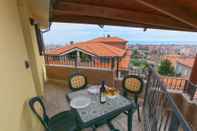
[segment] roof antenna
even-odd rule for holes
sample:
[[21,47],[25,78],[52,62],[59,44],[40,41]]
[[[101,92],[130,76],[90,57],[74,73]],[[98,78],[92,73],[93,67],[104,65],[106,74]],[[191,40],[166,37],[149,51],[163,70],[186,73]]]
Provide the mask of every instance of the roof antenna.
[[144,28],[143,30],[145,33],[148,29],[149,28]]
[[104,25],[98,25],[99,27],[103,29],[104,27]]

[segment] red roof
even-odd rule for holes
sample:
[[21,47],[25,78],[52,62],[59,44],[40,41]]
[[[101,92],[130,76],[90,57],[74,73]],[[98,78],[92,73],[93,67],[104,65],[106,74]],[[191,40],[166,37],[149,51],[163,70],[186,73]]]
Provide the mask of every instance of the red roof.
[[170,61],[175,68],[176,64],[176,63],[178,59],[182,57],[181,55],[166,55],[162,57],[162,59],[166,59]]
[[93,55],[100,56],[105,56],[109,57],[120,56],[118,57],[124,56],[124,55],[126,51],[125,49],[120,48],[113,46],[112,46],[109,44],[105,44],[105,43],[100,41],[100,40],[109,41],[123,41],[123,39],[115,37],[111,37],[105,38],[100,37],[86,42],[84,42],[77,43],[70,45],[66,45],[65,47],[59,48],[54,49],[47,52],[47,54],[52,55],[61,55],[66,53],[72,50],[73,49],[80,49],[84,51],[85,52],[89,53]]
[[129,69],[128,68],[130,62],[131,56],[131,50],[129,49],[127,49],[126,54],[121,60],[120,63],[119,68],[123,70],[125,69]]
[[195,58],[181,58],[183,59],[179,59],[178,58],[177,63],[181,64],[190,68],[192,68],[195,60]]
[[107,44],[120,43],[127,43],[128,41],[118,37],[99,37],[97,38],[96,38],[92,40],[88,41],[91,42],[99,42]]

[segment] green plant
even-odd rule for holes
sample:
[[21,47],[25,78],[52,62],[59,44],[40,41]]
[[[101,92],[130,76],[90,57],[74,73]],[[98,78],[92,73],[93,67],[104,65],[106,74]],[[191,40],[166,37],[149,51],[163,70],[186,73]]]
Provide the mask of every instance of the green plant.
[[132,52],[132,58],[137,58],[138,53],[137,49],[133,49]]
[[138,60],[140,59],[136,59],[134,57],[131,61],[131,63],[135,66],[140,66],[141,62]]
[[162,75],[170,76],[174,76],[175,75],[175,71],[173,65],[172,67],[172,63],[168,60],[162,60],[160,63],[159,67],[158,68],[158,73]]

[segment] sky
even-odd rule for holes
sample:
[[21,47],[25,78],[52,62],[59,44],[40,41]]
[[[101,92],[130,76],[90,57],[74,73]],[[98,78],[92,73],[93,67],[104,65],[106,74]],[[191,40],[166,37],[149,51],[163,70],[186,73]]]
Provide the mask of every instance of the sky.
[[172,31],[153,29],[148,29],[145,33],[143,28],[119,27],[121,26],[104,26],[104,28],[100,28],[98,25],[82,24],[61,23],[53,23],[51,26],[50,31],[44,33],[43,36],[45,44],[57,44],[64,45],[69,42],[72,41],[76,42],[89,40],[98,37],[105,36],[108,34],[112,36],[115,36],[123,38],[129,41],[129,44],[181,44],[196,44],[197,46],[197,33],[190,32]]

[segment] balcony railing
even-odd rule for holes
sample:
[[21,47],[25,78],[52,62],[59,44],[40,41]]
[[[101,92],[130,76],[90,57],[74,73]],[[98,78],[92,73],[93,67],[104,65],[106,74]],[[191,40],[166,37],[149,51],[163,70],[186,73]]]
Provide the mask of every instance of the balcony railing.
[[[122,68],[118,69],[115,67],[119,67],[117,62],[116,59],[112,58],[102,59],[104,58],[94,56],[87,60],[83,60],[71,59],[66,56],[50,56],[46,55],[45,58],[45,63],[49,65],[60,65],[69,67],[80,68],[98,69],[101,70],[112,70],[116,69],[117,75],[118,77],[118,71],[121,70],[127,71],[128,72],[124,74],[127,75],[135,75],[139,76],[144,79],[145,84],[147,81],[147,71],[145,70],[131,68],[127,68],[123,69]],[[172,90],[176,90],[181,91],[186,94],[190,97],[190,100],[197,100],[197,86],[191,83],[190,81],[183,78],[167,77],[165,77],[159,76],[163,82],[166,88]]]
[[170,77],[163,77],[161,76],[162,81],[163,81],[167,88],[168,89],[176,90],[180,90],[183,91],[185,87],[185,85],[187,81],[185,78]]
[[49,65],[56,65],[69,66],[78,68],[83,67],[88,68],[103,69],[107,69],[111,70],[113,69],[115,65],[115,61],[114,58],[108,58],[96,57],[96,56],[89,58],[91,59],[83,60],[84,59],[79,60],[72,58],[74,59],[69,58],[66,56],[50,56],[46,55],[45,58],[45,63]]
[[181,129],[184,131],[192,131],[191,127],[187,123],[177,107],[173,99],[167,90],[165,83],[161,79],[155,71],[151,68],[149,70],[148,79],[148,83],[146,84],[145,93],[143,113],[144,115],[144,127],[146,131],[162,131],[166,130],[171,131],[178,131]]
[[190,100],[197,100],[197,85],[194,84],[189,80],[185,78],[168,77],[160,77],[167,89],[180,91],[185,94],[189,96]]
[[[190,100],[197,100],[197,85],[195,85],[190,81],[185,78],[171,77],[163,76],[159,76],[158,74],[158,76],[164,84],[166,89],[168,90],[175,91],[180,91],[180,92],[189,96]],[[146,84],[147,80],[147,70],[137,69],[127,69],[128,73],[124,73],[127,75],[129,74],[131,75],[135,75],[139,76],[143,79]]]

